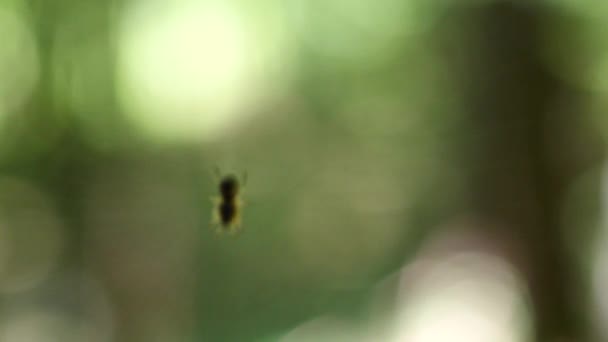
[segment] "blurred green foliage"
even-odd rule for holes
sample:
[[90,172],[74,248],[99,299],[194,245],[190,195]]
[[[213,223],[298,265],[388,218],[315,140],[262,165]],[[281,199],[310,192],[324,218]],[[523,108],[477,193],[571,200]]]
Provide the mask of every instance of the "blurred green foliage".
[[[392,278],[441,224],[467,209],[467,175],[471,170],[468,145],[476,133],[467,121],[463,88],[470,76],[466,74],[472,30],[461,16],[462,30],[444,32],[452,10],[480,6],[481,1],[278,1],[184,1],[5,0],[0,2],[0,265],[1,330],[14,341],[33,336],[14,327],[18,324],[40,328],[47,341],[277,341],[302,323],[328,313],[352,322],[367,322],[374,311],[379,282]],[[546,26],[545,62],[555,75],[598,94],[589,101],[590,112],[604,113],[605,71],[604,6],[566,0],[546,2],[548,8],[559,8],[569,15]],[[210,172],[215,165],[226,171],[249,173],[243,231],[236,237],[215,235],[209,224],[216,184]],[[568,48],[581,42],[583,48],[573,55]],[[596,115],[605,135],[605,114]],[[51,323],[37,318],[51,316]]]

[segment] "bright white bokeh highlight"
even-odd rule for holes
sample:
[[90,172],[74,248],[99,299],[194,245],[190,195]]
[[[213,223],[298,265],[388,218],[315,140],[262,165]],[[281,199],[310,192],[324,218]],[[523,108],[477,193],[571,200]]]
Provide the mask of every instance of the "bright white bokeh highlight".
[[132,1],[124,13],[118,34],[118,66],[119,94],[123,107],[134,124],[152,137],[173,141],[212,140],[242,121],[265,91],[265,86],[273,83],[273,64],[279,63],[276,45],[280,45],[280,26],[273,26],[272,19],[262,25],[260,19],[251,14],[236,1],[186,1],[164,2],[163,1]]
[[456,341],[477,342],[521,342],[526,341],[528,330],[525,325],[527,318],[525,307],[523,287],[511,266],[499,258],[488,254],[476,252],[462,252],[434,259],[422,260],[411,270],[406,269],[403,275],[400,297],[399,312],[394,323],[394,331],[390,341],[429,342],[452,342]]
[[[345,341],[432,342],[524,342],[531,341],[533,326],[526,287],[517,269],[503,258],[492,246],[492,240],[459,234],[433,240],[412,263],[404,266],[402,270],[379,284],[371,303],[366,310],[365,319],[354,320],[326,315],[305,323],[285,335],[281,341],[297,342],[302,341]],[[469,247],[462,248],[463,244]]]

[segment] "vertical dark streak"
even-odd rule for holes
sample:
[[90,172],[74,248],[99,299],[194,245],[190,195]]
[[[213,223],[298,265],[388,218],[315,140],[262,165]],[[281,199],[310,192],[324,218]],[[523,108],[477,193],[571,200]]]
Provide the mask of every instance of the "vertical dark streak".
[[[576,105],[577,91],[553,76],[539,59],[540,27],[550,16],[545,7],[513,2],[489,4],[466,13],[469,41],[464,63],[467,67],[463,70],[466,102],[472,134],[463,150],[470,154],[472,206],[476,214],[502,223],[509,231],[503,232],[520,242],[524,252],[521,270],[529,287],[534,314],[537,341],[550,341],[558,338],[585,339],[586,317],[582,314],[585,304],[582,296],[585,292],[584,281],[567,250],[564,241],[560,219],[565,192],[579,171],[585,167],[575,155],[560,156],[559,164],[553,158],[565,146],[580,138],[571,127],[578,127],[584,116],[573,111],[567,115],[558,115],[552,111],[557,100],[564,96]],[[584,140],[577,145],[585,148],[591,140]]]

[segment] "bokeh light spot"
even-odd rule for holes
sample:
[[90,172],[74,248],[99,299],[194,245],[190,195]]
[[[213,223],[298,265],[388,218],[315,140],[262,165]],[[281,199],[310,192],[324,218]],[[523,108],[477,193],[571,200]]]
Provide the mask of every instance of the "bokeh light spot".
[[263,90],[266,68],[277,55],[269,51],[269,45],[264,42],[277,36],[266,32],[260,33],[256,25],[236,3],[180,1],[160,5],[155,2],[141,2],[133,2],[125,12],[119,36],[119,65],[120,95],[123,106],[132,122],[145,133],[160,140],[179,141],[205,140],[214,139],[242,120]]
[[392,341],[431,342],[457,341],[480,342],[490,341],[503,342],[519,342],[526,341],[528,330],[525,326],[526,320],[523,287],[512,267],[499,258],[484,253],[470,252],[459,252],[436,259],[418,261],[417,267],[406,268],[402,281],[400,305],[400,312],[397,316]]

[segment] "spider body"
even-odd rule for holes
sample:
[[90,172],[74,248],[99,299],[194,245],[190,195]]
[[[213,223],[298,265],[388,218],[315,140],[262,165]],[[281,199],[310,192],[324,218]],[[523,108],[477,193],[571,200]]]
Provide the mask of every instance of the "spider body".
[[219,196],[213,200],[215,204],[213,215],[213,223],[217,225],[221,231],[236,232],[241,224],[241,218],[242,202],[240,198],[241,189],[241,185],[238,179],[233,175],[220,176],[218,188]]

